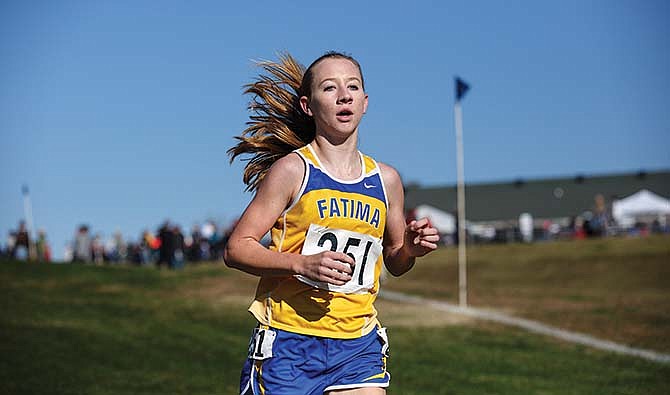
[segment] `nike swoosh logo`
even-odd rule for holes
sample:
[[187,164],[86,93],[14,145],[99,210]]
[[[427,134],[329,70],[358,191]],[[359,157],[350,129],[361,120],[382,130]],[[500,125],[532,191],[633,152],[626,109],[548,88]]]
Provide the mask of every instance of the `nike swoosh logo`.
[[374,188],[377,186],[375,185],[369,185],[366,183],[364,183],[364,187],[367,189]]

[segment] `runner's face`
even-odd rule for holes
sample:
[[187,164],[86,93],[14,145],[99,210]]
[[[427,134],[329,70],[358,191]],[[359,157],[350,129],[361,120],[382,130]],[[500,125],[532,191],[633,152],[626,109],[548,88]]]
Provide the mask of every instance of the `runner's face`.
[[311,98],[301,97],[301,103],[304,111],[315,119],[317,133],[333,133],[346,137],[356,131],[368,104],[368,97],[363,89],[361,74],[357,66],[349,60],[341,58],[326,58],[313,67],[313,84],[311,88]]

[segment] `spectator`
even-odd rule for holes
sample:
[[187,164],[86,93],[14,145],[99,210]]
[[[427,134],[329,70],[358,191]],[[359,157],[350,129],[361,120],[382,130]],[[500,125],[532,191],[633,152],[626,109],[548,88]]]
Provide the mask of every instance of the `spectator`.
[[73,247],[71,243],[65,243],[63,257],[63,261],[66,262],[70,262],[74,261],[74,256]]
[[594,208],[592,217],[590,220],[591,234],[594,236],[604,236],[608,235],[608,230],[610,226],[611,222],[610,217],[604,196],[601,194],[597,194],[594,198]]
[[44,262],[51,262],[51,250],[46,237],[46,232],[42,229],[38,229],[38,236],[36,244],[37,260]]
[[16,259],[22,260],[26,260],[29,258],[30,246],[30,237],[26,227],[25,221],[19,221],[19,228],[16,233],[16,237],[14,247],[12,251],[11,256]]
[[156,253],[160,246],[160,240],[154,236],[154,234],[147,230],[145,230],[142,235],[142,238],[140,244],[140,251],[141,261],[142,265],[153,265],[155,261],[155,257]]
[[78,230],[75,236],[75,241],[73,250],[73,262],[87,263],[91,262],[92,256],[92,244],[89,233],[89,229],[87,225],[81,225]]
[[102,265],[105,261],[104,244],[102,238],[100,234],[96,234],[92,241],[91,245],[91,249],[94,263],[98,265]]
[[9,231],[7,236],[6,243],[6,248],[3,254],[7,256],[8,257],[12,258],[14,253],[16,242],[16,232],[14,231]]
[[172,266],[175,248],[174,241],[174,234],[171,228],[169,221],[165,221],[165,222],[158,231],[158,237],[160,240],[159,255],[157,264],[160,269],[163,266],[170,267]]
[[184,256],[185,245],[184,238],[179,225],[174,225],[173,230],[173,245],[174,249],[172,263],[172,268],[179,270],[183,269],[185,263]]
[[125,241],[121,232],[117,230],[113,237],[116,247],[117,256],[119,261],[127,261],[128,250],[127,245]]
[[105,245],[105,254],[109,262],[118,263],[127,259],[127,246],[120,231],[117,230],[112,237],[108,239],[107,243]]
[[202,241],[202,234],[200,230],[200,226],[198,224],[194,224],[191,231],[190,243],[188,255],[189,260],[193,262],[197,262],[201,260],[202,256],[201,255],[201,250],[200,245]]

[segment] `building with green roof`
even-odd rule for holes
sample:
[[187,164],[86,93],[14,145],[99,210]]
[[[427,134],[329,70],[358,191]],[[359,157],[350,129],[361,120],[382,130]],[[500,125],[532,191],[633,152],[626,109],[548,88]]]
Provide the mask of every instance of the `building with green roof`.
[[[601,194],[607,207],[611,207],[613,201],[646,189],[667,199],[670,199],[670,170],[592,176],[580,175],[572,177],[524,180],[520,179],[510,182],[465,184],[466,216],[469,223],[475,223],[492,225],[497,229],[513,227],[518,223],[519,216],[523,213],[531,214],[537,226],[540,221],[550,220],[565,226],[574,218],[594,209],[596,196]],[[408,185],[405,192],[405,207],[410,210],[422,204],[426,204],[456,215],[457,205],[457,186],[427,187]]]

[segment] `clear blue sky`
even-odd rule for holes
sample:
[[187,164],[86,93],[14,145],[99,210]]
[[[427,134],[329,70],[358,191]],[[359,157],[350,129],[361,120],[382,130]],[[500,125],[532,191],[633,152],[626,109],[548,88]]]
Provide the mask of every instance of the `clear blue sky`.
[[670,169],[670,1],[420,1],[348,2],[258,1],[248,2],[202,1],[9,1],[0,2],[0,223],[2,242],[23,216],[22,184],[30,186],[35,226],[46,229],[57,258],[78,224],[86,223],[107,238],[116,229],[135,239],[144,228],[154,229],[167,217],[187,228],[210,217],[226,223],[240,214],[251,197],[241,182],[242,164],[229,165],[226,153],[248,118],[242,88],[256,73],[252,60],[274,58],[277,51],[287,50],[305,64],[329,49],[347,51],[362,63],[371,105],[361,127],[360,150],[396,167],[405,180],[426,185],[455,184],[456,170],[453,111],[453,77],[458,74],[472,85],[463,103],[466,182],[476,182]]

